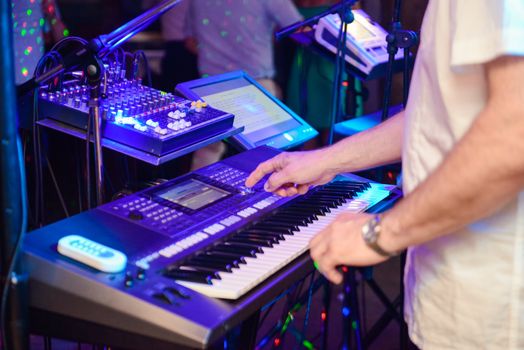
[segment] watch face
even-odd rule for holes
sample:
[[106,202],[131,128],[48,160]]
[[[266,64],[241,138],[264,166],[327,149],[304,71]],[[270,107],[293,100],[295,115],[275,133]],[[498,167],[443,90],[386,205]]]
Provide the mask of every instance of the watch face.
[[377,231],[376,233],[370,221],[364,225],[362,230],[363,236],[364,241],[368,243],[373,243],[376,241],[377,237]]

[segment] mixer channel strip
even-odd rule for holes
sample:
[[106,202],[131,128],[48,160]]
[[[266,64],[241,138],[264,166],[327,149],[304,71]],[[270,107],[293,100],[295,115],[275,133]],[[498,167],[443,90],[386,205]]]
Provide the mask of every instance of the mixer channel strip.
[[390,192],[383,185],[338,181],[323,186],[304,196],[298,198],[286,206],[259,221],[228,236],[223,240],[198,253],[165,268],[163,272],[164,276],[176,280],[179,284],[211,297],[227,299],[237,299],[259,284],[308,250],[309,240],[330,224],[341,212],[358,213],[365,211],[389,196]]
[[[204,102],[190,101],[177,96],[142,85],[138,80],[117,79],[110,71],[107,86],[105,97],[101,99],[100,109],[103,120],[102,127],[103,137],[157,156],[161,156],[227,131],[233,127],[233,115],[210,107]],[[42,89],[39,93],[39,114],[41,118],[51,118],[83,130],[87,129],[89,110],[88,106],[89,98],[89,90],[87,86],[74,82],[69,82],[65,87],[58,91],[49,91]]]

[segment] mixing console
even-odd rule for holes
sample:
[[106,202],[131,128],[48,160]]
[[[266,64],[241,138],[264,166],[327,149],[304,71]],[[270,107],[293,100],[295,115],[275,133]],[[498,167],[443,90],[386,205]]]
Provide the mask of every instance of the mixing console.
[[[100,106],[103,121],[103,136],[118,142],[158,156],[174,151],[226,131],[232,128],[234,116],[228,113],[217,110],[200,101],[190,101],[177,96],[148,87],[142,84],[140,79],[132,80],[125,79],[125,71],[116,66],[106,68],[107,80],[102,85],[103,96]],[[40,117],[55,119],[82,129],[87,129],[88,116],[89,88],[75,80],[64,84],[63,89],[56,91],[49,91],[42,89],[39,95],[39,113]]]

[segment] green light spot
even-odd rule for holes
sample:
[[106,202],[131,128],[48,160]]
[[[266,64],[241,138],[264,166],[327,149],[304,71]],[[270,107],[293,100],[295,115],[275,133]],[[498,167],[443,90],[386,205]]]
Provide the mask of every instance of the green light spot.
[[21,34],[22,36],[26,36],[27,32],[27,31],[25,28],[21,30]]
[[32,10],[30,9],[29,8],[26,12],[29,17],[32,13]]
[[357,329],[357,325],[356,321],[353,321],[352,323],[352,327],[355,331]]
[[53,18],[51,22],[52,25],[55,25],[57,23],[57,19],[55,18]]
[[313,350],[314,348],[313,344],[310,342],[306,340],[303,341],[303,346],[310,350]]
[[25,67],[21,69],[21,71],[22,75],[27,76],[29,72],[27,68],[26,69]]
[[64,29],[63,33],[64,37],[66,37],[70,35],[70,33],[68,29]]
[[208,25],[210,22],[210,20],[206,18],[202,20],[203,25]]
[[40,36],[36,38],[37,43],[40,44],[42,42],[42,38]]
[[25,48],[24,53],[26,56],[30,55],[31,52],[27,49],[26,50]]
[[313,262],[315,269],[319,270],[319,267],[317,262],[315,261]]
[[15,28],[16,29],[18,25],[18,22],[14,22],[13,24],[13,28]]
[[32,27],[29,31],[30,35],[33,35],[35,33],[35,29],[33,28]]
[[222,37],[226,37],[228,34],[228,32],[226,31],[221,31],[220,34]]
[[45,21],[42,17],[39,21],[39,24],[42,28],[45,24]]

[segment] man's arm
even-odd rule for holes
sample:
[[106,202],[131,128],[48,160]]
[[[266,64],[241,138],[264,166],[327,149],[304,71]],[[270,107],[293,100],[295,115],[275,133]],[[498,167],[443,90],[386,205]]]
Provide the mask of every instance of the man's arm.
[[[465,135],[451,151],[437,170],[413,192],[383,216],[381,227],[381,232],[378,243],[386,251],[393,252],[402,250],[409,246],[419,244],[449,233],[478,219],[489,215],[509,202],[524,186],[524,58],[502,57],[486,65],[486,71],[489,87],[488,103]],[[364,243],[361,233],[362,226],[373,216],[364,214],[342,214],[330,225],[310,241],[310,256],[316,261],[321,272],[332,282],[340,283],[343,277],[335,268],[340,265],[355,265],[368,266],[384,261],[385,257],[379,255]]]
[[246,186],[252,187],[266,175],[272,173],[265,185],[266,190],[276,192],[280,195],[294,195],[298,193],[304,194],[310,186],[326,183],[339,173],[355,171],[400,161],[403,135],[404,113],[401,112],[383,123],[371,129],[345,139],[332,146],[323,149],[307,152],[283,153],[259,165],[246,181]]
[[512,200],[524,186],[524,57],[501,57],[487,64],[486,69],[489,89],[487,105],[477,118],[469,130],[449,154],[438,169],[410,195],[384,216],[382,223],[384,232],[379,239],[385,248],[394,251],[427,241],[451,232],[480,218],[488,216]]

